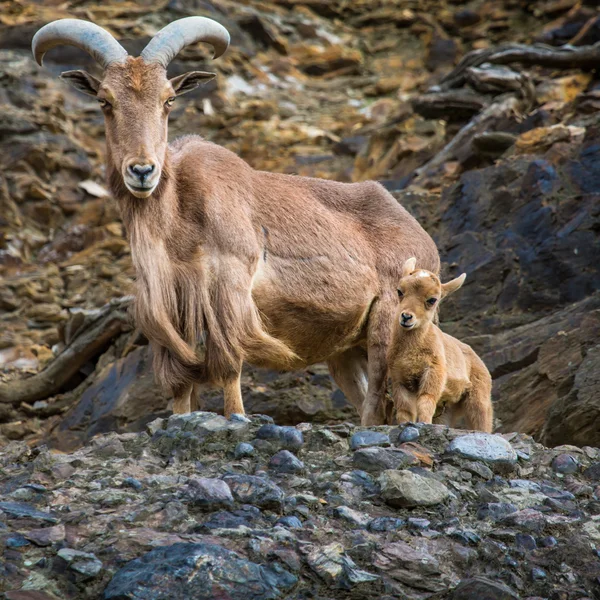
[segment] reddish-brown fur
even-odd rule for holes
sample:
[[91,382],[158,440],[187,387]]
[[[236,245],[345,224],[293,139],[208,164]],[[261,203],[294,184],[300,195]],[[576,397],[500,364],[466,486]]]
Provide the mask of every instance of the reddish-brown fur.
[[[167,145],[168,98],[187,90],[184,76],[168,81],[164,68],[130,57],[125,62],[108,65],[102,82],[70,74],[78,87],[91,86],[89,92],[113,104],[105,107],[108,176],[111,190],[119,202],[130,242],[137,275],[136,320],[153,345],[157,378],[175,393],[174,412],[189,412],[192,383],[207,380],[224,387],[226,415],[244,412],[239,383],[242,360],[277,369],[295,369],[326,360],[335,380],[360,412],[364,424],[382,423],[387,365],[386,361],[397,304],[396,282],[400,279],[402,262],[414,254],[431,272],[439,271],[439,256],[433,241],[414,219],[385,189],[375,182],[351,184],[256,171],[230,151],[195,136],[187,136]],[[158,165],[160,178],[154,190],[144,197],[125,185],[126,167],[134,161]],[[203,362],[196,356],[195,346],[203,335],[207,352]]]
[[440,300],[460,288],[465,279],[464,275],[443,285],[434,273],[421,269],[415,270],[415,258],[406,261],[402,278],[398,287],[401,298],[394,323],[394,331],[389,360],[392,392],[397,421],[401,423],[405,421],[431,423],[437,407],[445,404],[445,408],[453,426],[460,417],[464,417],[468,428],[491,432],[493,424],[493,408],[491,400],[491,377],[485,365],[471,347],[444,333],[434,322],[434,315]]

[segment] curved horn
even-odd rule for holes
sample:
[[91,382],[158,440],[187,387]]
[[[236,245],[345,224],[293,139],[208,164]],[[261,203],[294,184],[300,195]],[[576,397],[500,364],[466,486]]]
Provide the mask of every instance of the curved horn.
[[124,61],[127,56],[127,52],[115,39],[111,34],[94,23],[77,19],[61,19],[50,23],[41,28],[34,36],[32,42],[32,50],[36,61],[41,67],[44,54],[49,50],[60,45],[71,45],[79,48],[89,53],[104,69],[111,63]]
[[157,62],[166,69],[169,64],[184,47],[201,41],[211,44],[215,51],[213,58],[218,58],[227,50],[230,39],[228,31],[216,21],[203,17],[186,17],[173,22],[166,26],[157,33],[143,50],[140,56],[147,62]]

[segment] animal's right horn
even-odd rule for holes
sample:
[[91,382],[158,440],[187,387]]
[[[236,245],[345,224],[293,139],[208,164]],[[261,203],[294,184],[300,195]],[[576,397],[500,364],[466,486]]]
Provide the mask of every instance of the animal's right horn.
[[88,53],[104,68],[114,62],[123,62],[129,53],[121,46],[111,34],[94,23],[77,19],[61,19],[50,23],[41,28],[34,36],[32,42],[32,50],[36,61],[41,67],[44,54],[49,50],[60,45],[70,45],[80,48]]

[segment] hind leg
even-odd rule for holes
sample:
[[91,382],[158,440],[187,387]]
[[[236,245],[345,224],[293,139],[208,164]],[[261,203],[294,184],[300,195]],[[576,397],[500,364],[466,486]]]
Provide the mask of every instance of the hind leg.
[[484,365],[472,369],[471,378],[472,387],[460,404],[460,409],[465,419],[467,428],[480,431],[491,433],[493,428],[493,407],[491,399],[491,388],[492,384],[490,375]]
[[348,400],[355,408],[360,416],[362,414],[363,406],[367,396],[368,382],[368,371],[367,354],[362,348],[354,347],[328,360],[327,363],[329,370],[331,376],[342,391]]
[[191,407],[190,398],[192,390],[192,384],[183,384],[174,390],[173,411],[174,414],[186,414],[191,412]]
[[224,397],[224,413],[226,418],[230,418],[232,414],[239,414],[244,415],[245,413],[241,391],[241,370],[237,374],[228,379],[223,383]]

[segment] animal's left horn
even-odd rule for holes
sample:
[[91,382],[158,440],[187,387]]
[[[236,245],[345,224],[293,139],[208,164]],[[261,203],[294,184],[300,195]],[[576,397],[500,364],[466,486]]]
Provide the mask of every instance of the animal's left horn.
[[223,54],[229,46],[230,38],[228,31],[216,21],[203,17],[186,17],[173,22],[166,26],[157,33],[143,50],[140,56],[147,62],[157,62],[166,69],[169,64],[184,47],[199,42],[205,42],[213,46],[215,51],[213,58],[217,58]]
[[79,48],[89,53],[104,69],[111,63],[124,61],[128,53],[111,34],[94,23],[77,19],[61,19],[50,23],[42,27],[34,36],[32,42],[32,50],[36,61],[41,67],[44,54],[49,50],[60,45],[71,45]]

